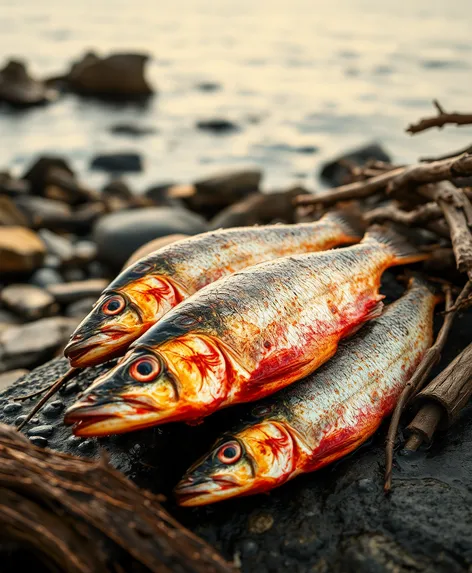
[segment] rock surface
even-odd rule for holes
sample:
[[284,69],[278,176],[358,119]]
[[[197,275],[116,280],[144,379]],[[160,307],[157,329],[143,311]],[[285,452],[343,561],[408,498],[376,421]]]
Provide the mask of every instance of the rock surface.
[[17,368],[28,368],[33,367],[53,357],[56,351],[66,343],[78,323],[76,319],[61,317],[49,317],[25,325],[13,326],[0,333],[0,373]]
[[57,94],[55,91],[48,88],[41,82],[30,76],[23,62],[15,60],[10,60],[0,72],[0,101],[4,101],[15,106],[30,106],[44,103],[50,101],[55,98]]
[[50,294],[56,301],[62,304],[68,304],[87,297],[93,297],[97,299],[101,293],[106,287],[108,285],[108,281],[104,279],[90,279],[86,280],[81,280],[73,281],[61,284],[51,285],[47,289]]
[[206,231],[206,226],[203,220],[197,215],[183,209],[177,209],[166,207],[152,207],[148,208],[128,210],[110,214],[101,218],[94,230],[94,239],[97,245],[99,258],[113,267],[117,269],[121,268],[125,262],[138,248],[154,239],[173,234],[185,234],[192,235]]
[[46,252],[44,244],[34,232],[26,228],[15,226],[5,226],[0,228],[0,272],[25,272],[33,270],[41,265],[44,259]]
[[140,172],[143,168],[141,155],[135,153],[123,152],[121,153],[110,153],[97,155],[92,160],[90,165],[91,169],[100,170],[113,173],[132,172]]
[[0,374],[0,392],[13,385],[23,376],[26,375],[29,371],[25,369],[16,369]]
[[321,179],[332,186],[338,186],[346,183],[346,178],[349,174],[349,170],[346,166],[346,164],[361,166],[371,159],[386,162],[391,162],[391,156],[385,151],[383,147],[377,143],[372,143],[347,152],[331,161],[324,164],[321,170],[320,175]]
[[27,320],[34,320],[55,314],[58,310],[58,306],[52,296],[45,290],[36,286],[25,284],[10,284],[2,290],[0,299],[2,303],[16,314]]
[[154,92],[145,77],[145,65],[149,58],[146,54],[119,53],[103,58],[98,57],[95,53],[89,51],[82,60],[74,64],[65,79],[72,90],[85,95],[89,95],[109,97],[131,97],[148,96]]
[[[24,431],[43,432],[42,426],[53,426],[54,432],[47,437],[35,435],[30,438],[42,438],[41,445],[83,456],[98,457],[100,448],[106,449],[112,464],[141,486],[168,495],[167,508],[181,521],[220,550],[230,560],[240,561],[242,573],[270,573],[282,571],[328,573],[468,573],[472,564],[471,512],[472,496],[472,407],[468,409],[447,433],[438,437],[430,449],[411,456],[397,454],[392,495],[385,497],[382,487],[384,459],[385,425],[371,441],[341,461],[322,470],[296,479],[268,494],[237,499],[201,508],[177,508],[172,501],[171,489],[188,465],[206,451],[219,432],[240,416],[240,408],[231,408],[212,416],[199,425],[172,424],[133,433],[98,439],[76,438],[61,422],[64,409],[76,399],[78,391],[88,385],[106,368],[102,366],[86,370],[54,397]],[[0,394],[0,421],[13,424],[29,411],[36,399],[21,403],[14,401],[16,397],[47,385],[67,370],[67,361],[57,359],[29,374],[25,381]],[[459,316],[438,368],[442,368],[466,345],[471,333],[471,312]]]

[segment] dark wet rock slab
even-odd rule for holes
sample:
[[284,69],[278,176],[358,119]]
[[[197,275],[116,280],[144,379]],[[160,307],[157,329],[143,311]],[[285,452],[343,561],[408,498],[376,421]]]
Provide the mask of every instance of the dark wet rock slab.
[[[453,428],[438,437],[430,449],[411,456],[397,454],[393,490],[391,497],[384,497],[383,486],[385,423],[371,441],[343,460],[320,471],[300,477],[269,494],[236,499],[202,508],[177,508],[172,500],[171,489],[187,467],[208,449],[218,433],[240,417],[243,408],[231,408],[212,416],[198,426],[175,424],[108,438],[88,439],[75,437],[62,422],[63,410],[76,399],[79,391],[91,383],[108,365],[86,370],[54,397],[25,431],[33,427],[52,426],[55,431],[47,437],[35,435],[30,438],[47,440],[49,447],[81,456],[96,457],[102,448],[108,453],[111,463],[139,485],[168,496],[167,508],[182,522],[223,552],[225,556],[242,563],[242,571],[248,573],[265,573],[282,571],[328,573],[443,572],[448,573],[468,572],[472,563],[472,484],[472,407],[465,411]],[[14,398],[45,386],[66,371],[68,366],[64,359],[56,359],[30,373],[24,381],[0,394],[0,421],[12,424],[26,414],[37,399],[18,404]],[[436,373],[466,346],[471,334],[471,312],[459,316]],[[401,288],[391,281],[391,273],[386,273],[384,282],[387,286],[388,302],[401,293]]]

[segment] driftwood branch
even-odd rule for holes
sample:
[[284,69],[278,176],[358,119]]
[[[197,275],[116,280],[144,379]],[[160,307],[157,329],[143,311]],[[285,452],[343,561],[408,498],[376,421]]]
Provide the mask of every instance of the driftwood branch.
[[437,100],[433,100],[433,104],[436,108],[438,112],[436,116],[421,119],[419,122],[409,125],[406,131],[411,134],[416,134],[435,127],[440,129],[449,124],[454,124],[458,126],[472,124],[472,114],[467,114],[455,112],[447,113]]
[[410,450],[416,450],[423,442],[430,443],[437,428],[441,426],[447,427],[452,424],[462,410],[469,401],[472,395],[472,344],[470,344],[423,390],[417,395],[416,400],[422,402],[423,405],[407,429],[411,435],[405,447]]
[[401,167],[381,174],[364,181],[359,181],[310,195],[302,195],[296,198],[297,205],[330,205],[340,201],[366,198],[386,188],[390,193],[394,193],[398,190],[411,184],[419,185],[453,179],[457,177],[472,176],[472,154],[465,154],[456,157],[429,163],[421,163],[406,167]]
[[138,572],[229,573],[235,571],[216,551],[177,522],[160,506],[158,497],[138,488],[104,461],[91,461],[35,447],[13,428],[0,424],[0,541],[14,542],[24,551],[30,550],[45,563],[54,565],[54,569],[72,573],[100,573],[128,571]]
[[[455,312],[448,312],[445,316],[444,321],[434,344],[428,349],[412,377],[406,385],[401,394],[393,413],[388,432],[386,443],[386,464],[384,489],[387,494],[391,490],[391,486],[393,463],[393,451],[399,423],[401,415],[410,397],[422,387],[426,381],[432,369],[440,358],[442,350],[446,341],[456,314]],[[460,305],[462,301],[466,299],[472,291],[472,283],[469,281],[456,299],[455,306]],[[450,310],[452,306],[452,297],[449,289],[446,295],[446,311]]]

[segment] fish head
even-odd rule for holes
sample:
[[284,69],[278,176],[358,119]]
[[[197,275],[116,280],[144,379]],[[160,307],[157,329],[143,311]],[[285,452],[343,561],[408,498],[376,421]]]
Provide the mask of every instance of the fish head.
[[130,351],[120,360],[116,366],[96,380],[65,413],[64,420],[65,424],[74,424],[73,431],[76,436],[101,436],[126,432],[153,426],[159,422],[163,412],[177,402],[179,394],[177,383],[161,353],[145,348]]
[[295,466],[296,445],[289,427],[285,422],[278,420],[265,420],[247,427],[234,435],[226,435],[216,443],[210,452],[194,464],[187,472],[174,490],[179,506],[198,506],[212,503],[233,497],[264,492],[286,481],[293,474]]
[[129,345],[142,335],[166,313],[186,297],[185,290],[171,278],[163,275],[145,274],[149,267],[143,263],[137,264],[126,275],[126,281],[119,277],[109,286],[96,303],[91,311],[77,327],[64,351],[72,366],[77,367],[85,367],[95,365],[123,354]]
[[[150,331],[132,345],[126,354],[115,367],[96,380],[66,413],[64,422],[75,424],[73,430],[76,435],[95,436],[126,432],[172,421],[197,419],[205,416],[209,409],[220,403],[228,390],[227,378],[228,364],[216,338],[202,333],[186,332],[183,326],[178,330],[175,324],[171,329],[172,338],[163,344],[150,345],[155,329]],[[166,320],[156,326],[161,332],[166,329]]]

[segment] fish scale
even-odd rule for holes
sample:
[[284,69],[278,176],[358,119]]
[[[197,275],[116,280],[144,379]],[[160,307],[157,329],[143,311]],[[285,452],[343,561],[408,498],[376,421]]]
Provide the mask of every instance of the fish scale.
[[369,231],[359,245],[331,251],[287,257],[255,266],[215,282],[182,302],[132,345],[121,362],[96,382],[66,413],[66,422],[78,424],[73,429],[79,435],[99,435],[174,421],[200,419],[221,408],[262,398],[310,374],[334,355],[340,341],[379,313],[382,296],[378,293],[382,271],[391,266],[425,259],[425,255],[408,245],[395,233],[387,233],[383,227]]
[[[431,287],[419,278],[413,278],[405,295],[386,310],[382,316],[370,322],[354,337],[341,342],[337,354],[317,371],[290,387],[258,403],[245,417],[240,425],[222,437],[213,449],[190,469],[175,489],[181,505],[200,505],[235,496],[267,491],[300,474],[316,470],[352,451],[375,432],[384,417],[391,412],[400,394],[432,342],[434,306],[443,298],[432,292]],[[232,450],[240,455],[228,464],[220,461],[221,453]]]

